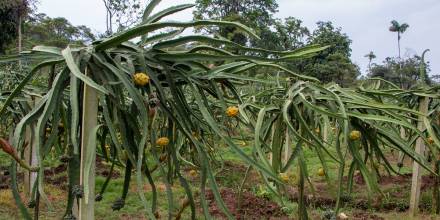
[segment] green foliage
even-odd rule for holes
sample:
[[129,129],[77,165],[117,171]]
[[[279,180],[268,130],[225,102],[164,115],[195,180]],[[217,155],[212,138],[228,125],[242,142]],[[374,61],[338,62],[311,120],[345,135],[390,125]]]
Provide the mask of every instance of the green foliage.
[[[342,195],[352,192],[354,171],[358,169],[366,183],[370,196],[380,192],[377,181],[375,170],[368,165],[380,163],[390,173],[398,173],[385,156],[386,149],[397,149],[417,161],[426,169],[432,172],[429,164],[424,156],[416,153],[412,147],[415,141],[419,137],[426,141],[426,136],[416,128],[417,120],[413,118],[412,114],[421,115],[415,111],[418,107],[407,103],[417,103],[419,98],[429,93],[437,98],[428,88],[417,87],[410,91],[404,92],[388,82],[376,79],[361,84],[357,89],[343,88],[335,84],[324,85],[310,81],[295,81],[291,83],[279,79],[278,89],[274,90],[267,90],[256,95],[243,104],[245,122],[249,121],[255,134],[254,146],[257,157],[262,165],[280,173],[285,172],[294,165],[299,171],[299,216],[305,217],[305,207],[300,204],[305,202],[303,191],[307,183],[313,192],[313,184],[309,179],[314,175],[308,172],[310,166],[321,165],[324,170],[325,178],[331,185],[329,170],[329,160],[334,162],[339,171],[337,175],[337,196],[336,213],[345,199]],[[270,163],[265,154],[270,152],[274,159],[280,152],[284,152],[286,148],[293,148],[288,161],[275,160]],[[278,188],[273,186],[277,182],[262,174],[270,190],[279,196]],[[319,162],[305,160],[307,150],[317,155]],[[400,127],[407,129],[408,137],[400,137]],[[353,131],[361,133],[359,139],[351,137]],[[346,187],[343,178],[348,169],[348,182]],[[426,127],[430,127],[430,119],[424,118]],[[435,136],[432,130],[427,129],[430,136]],[[376,98],[380,94],[382,98]]]
[[[196,0],[196,9],[193,16],[197,19],[211,19],[233,21],[239,22],[254,29],[258,32],[265,29],[274,23],[273,15],[277,10],[278,6],[275,0],[246,0],[242,1],[230,0]],[[208,33],[217,34],[239,44],[244,45],[248,42],[248,38],[236,28],[232,27],[220,27],[218,28],[213,28],[207,29]],[[259,34],[263,41],[268,40],[264,34]]]
[[[11,159],[9,156],[10,155],[8,155],[2,151],[0,153],[0,167],[6,167],[10,165]],[[1,135],[3,135],[2,133]]]
[[410,26],[406,23],[403,23],[401,24],[395,20],[392,20],[391,23],[391,25],[389,29],[391,32],[404,33],[409,27]]
[[337,218],[336,219],[336,214],[333,210],[329,209],[326,210],[322,213],[321,220],[336,220]]
[[322,82],[326,83],[331,82],[335,82],[343,86],[349,86],[353,84],[357,76],[360,75],[359,71],[359,67],[352,63],[350,58],[351,52],[350,44],[352,42],[346,34],[342,32],[341,28],[335,28],[331,22],[317,22],[317,28],[313,32],[308,42],[314,44],[327,45],[331,46],[327,50],[323,51],[318,55],[311,59],[306,61],[302,64],[300,64],[300,70],[306,74],[317,78]]
[[25,0],[8,0],[0,2],[0,40],[1,38],[0,45],[0,55],[4,54],[7,46],[15,40],[18,34],[19,25],[20,21],[20,17],[24,17],[28,13],[29,7],[29,1]]
[[428,74],[430,71],[429,63],[422,67],[422,61],[420,56],[415,55],[399,62],[399,58],[388,57],[380,64],[372,64],[370,72],[368,76],[371,77],[379,77],[398,85],[402,88],[408,89],[417,84],[420,79],[420,69],[421,67],[425,68],[424,74],[428,84],[432,83],[430,79]]
[[[98,124],[91,133],[91,138],[84,148],[99,146],[97,151],[87,151],[84,174],[87,179],[95,154],[125,171],[122,193],[111,193],[115,201],[113,208],[120,209],[132,199],[129,189],[134,180],[146,216],[153,220],[161,203],[167,203],[168,219],[173,218],[176,210],[176,195],[185,194],[192,219],[196,219],[196,204],[199,200],[205,218],[211,219],[206,198],[206,187],[211,189],[218,206],[229,219],[234,219],[220,196],[214,168],[218,163],[221,142],[238,158],[260,174],[270,195],[282,201],[284,182],[279,174],[297,169],[299,198],[298,219],[308,219],[305,191],[307,184],[313,192],[310,167],[322,166],[325,179],[330,182],[334,175],[328,171],[330,166],[337,167],[337,202],[334,214],[338,213],[345,191],[350,192],[353,186],[353,175],[357,169],[364,179],[370,196],[380,192],[374,170],[367,165],[379,163],[390,173],[398,173],[384,155],[384,149],[398,149],[431,172],[430,166],[423,155],[416,154],[412,146],[416,139],[421,138],[426,141],[429,135],[435,144],[429,148],[434,153],[439,146],[438,127],[431,125],[432,115],[425,115],[415,110],[421,97],[439,98],[438,87],[415,87],[405,91],[384,79],[369,79],[356,88],[344,88],[335,83],[322,84],[333,80],[347,86],[356,76],[358,68],[349,61],[351,40],[329,22],[320,22],[308,41],[311,45],[300,47],[308,32],[297,19],[290,18],[278,25],[283,43],[279,48],[292,47],[293,51],[281,51],[240,45],[258,34],[242,24],[226,20],[199,20],[187,22],[160,22],[165,16],[190,7],[186,5],[176,6],[151,15],[152,8],[160,1],[154,0],[145,11],[142,22],[134,27],[87,45],[79,44],[63,48],[38,46],[17,56],[1,57],[0,61],[29,60],[37,64],[29,71],[20,68],[21,81],[8,95],[1,95],[0,120],[16,119],[11,145],[21,154],[25,145],[24,130],[31,125],[36,138],[38,181],[30,199],[34,200],[36,191],[50,208],[50,203],[44,191],[44,167],[51,164],[48,155],[54,149],[65,156],[69,169],[69,188],[65,215],[72,213],[72,207],[82,193],[86,201],[95,198],[88,198],[89,182],[79,185],[79,166],[82,123],[84,86],[97,90],[99,98]],[[50,39],[69,39],[57,41],[56,45],[63,47],[72,40],[77,40],[74,28],[63,19],[45,20],[44,15],[42,24],[59,24],[59,30]],[[211,36],[178,36],[186,28],[210,26],[226,38],[215,38]],[[236,20],[239,12],[248,10],[236,1],[202,1],[198,3],[225,3],[233,13],[229,20]],[[196,170],[201,187],[195,191],[184,173],[187,167]],[[254,8],[275,7],[274,1],[259,2],[244,2],[246,7],[254,10],[248,17],[259,15]],[[237,145],[236,139],[244,139],[240,129],[252,132],[253,139],[250,150]],[[31,85],[32,79],[47,73],[51,81],[48,87],[36,89]],[[137,84],[133,76],[140,73],[148,77],[148,83],[144,85]],[[261,78],[243,75],[255,69],[266,70]],[[315,78],[297,73],[279,64],[288,64]],[[226,115],[226,109],[233,106],[240,110],[238,115]],[[22,207],[22,202],[14,182],[15,202]],[[32,109],[27,102],[35,96],[41,98]],[[426,131],[416,129],[418,118],[425,123]],[[158,184],[165,186],[165,195],[159,194],[157,188]],[[287,160],[280,160],[286,149],[290,152]],[[179,183],[184,192],[176,192],[173,186]],[[401,137],[399,129],[406,129],[408,137]],[[101,188],[104,199],[106,190],[113,191],[115,187]],[[255,21],[255,27],[267,22],[263,15],[262,21]],[[430,112],[438,112],[438,105],[431,105]],[[167,140],[165,146],[156,142],[159,138]],[[147,194],[143,189],[146,183],[152,188]],[[30,215],[25,208],[20,208],[24,217]],[[317,155],[313,159],[307,160],[309,154]],[[347,183],[343,178],[348,167]],[[266,196],[267,192],[261,191],[259,196]],[[353,138],[352,131],[359,135]]]
[[70,44],[73,46],[80,46],[88,44],[95,40],[95,37],[91,30],[87,27],[82,25],[80,26],[75,26],[70,23],[67,19],[61,17],[55,18],[51,18],[44,14],[37,14],[32,16],[25,24],[24,31],[24,48],[30,49],[34,46],[38,45],[42,45],[58,47],[65,47]]
[[351,50],[350,46],[352,42],[346,34],[342,32],[342,28],[335,28],[332,22],[324,22],[320,21],[322,22],[317,22],[317,28],[313,32],[309,41],[309,42],[313,44],[330,45],[330,48],[327,50],[322,52],[320,55],[324,57],[327,55],[335,53],[339,53],[347,57],[351,56]]
[[[196,2],[197,9],[194,13],[194,18],[210,18],[227,20],[232,21],[238,21],[255,29],[260,39],[249,39],[240,32],[231,27],[227,27],[224,29],[208,29],[208,33],[215,33],[236,43],[243,45],[249,42],[253,46],[273,50],[293,50],[308,45],[318,44],[321,45],[329,45],[330,47],[312,59],[306,59],[298,61],[290,61],[285,63],[290,69],[314,77],[325,83],[331,82],[335,82],[343,86],[348,86],[353,85],[358,75],[360,75],[358,67],[352,63],[350,58],[351,52],[351,41],[347,35],[342,32],[341,28],[335,28],[331,22],[318,22],[315,30],[311,33],[306,27],[302,26],[302,21],[293,17],[289,17],[283,20],[273,18],[273,14],[278,7],[274,1],[238,1],[220,0],[216,1],[208,0],[200,0]],[[262,52],[261,55],[268,56],[267,53]],[[256,75],[260,73],[256,72],[251,75]]]
[[[35,46],[40,45],[59,47],[65,47],[69,44],[73,46],[82,46],[90,43],[95,40],[95,36],[92,32],[91,29],[83,25],[75,26],[71,24],[68,20],[62,17],[55,18],[51,18],[43,13],[38,14],[33,14],[26,18],[23,23],[22,44],[23,50],[30,49]],[[17,54],[17,47],[15,42],[10,42],[4,46],[6,54]]]
[[323,59],[313,59],[305,64],[304,69],[306,74],[317,78],[321,81],[325,83],[335,82],[342,86],[346,87],[355,84],[356,76],[360,75],[358,66],[352,63],[350,59],[342,53],[335,52],[337,53],[329,54]]
[[306,27],[302,26],[302,21],[296,18],[292,17],[288,17],[283,20],[279,19],[275,19],[272,26],[264,26],[259,28],[259,33],[261,40],[251,39],[252,45],[263,48],[267,49],[278,50],[291,50],[299,48],[306,45],[307,40],[310,36],[310,32]]
[[[306,79],[276,64],[280,61],[295,60],[315,54],[326,47],[312,46],[293,51],[275,51],[244,47],[227,40],[220,40],[209,37],[190,36],[178,38],[172,29],[199,26],[231,26],[251,36],[255,36],[252,30],[242,24],[225,21],[205,20],[186,22],[160,22],[163,16],[182,9],[178,7],[145,17],[140,25],[109,37],[88,46],[60,48],[44,46],[38,46],[15,57],[37,62],[43,60],[29,72],[22,72],[26,76],[7,98],[0,109],[0,117],[7,118],[16,115],[21,119],[15,126],[14,136],[11,141],[17,152],[22,152],[24,145],[24,129],[28,126],[35,126],[34,132],[36,136],[39,180],[36,187],[43,201],[50,204],[43,189],[44,161],[51,149],[60,148],[69,159],[69,192],[84,192],[85,200],[90,200],[87,195],[89,185],[86,181],[79,187],[80,129],[82,125],[80,117],[84,105],[81,101],[83,86],[87,85],[99,91],[99,125],[92,132],[92,136],[87,146],[111,145],[115,153],[108,156],[120,166],[125,166],[125,176],[123,192],[114,209],[123,208],[131,180],[132,166],[136,173],[136,185],[143,186],[146,179],[152,188],[152,199],[147,199],[140,186],[138,193],[148,217],[154,219],[158,201],[155,185],[158,181],[165,183],[169,217],[173,216],[174,204],[172,184],[177,181],[184,188],[192,215],[195,220],[195,195],[182,173],[184,164],[200,171],[200,197],[205,217],[210,218],[205,198],[205,188],[208,183],[218,205],[226,215],[232,218],[220,196],[212,167],[215,150],[215,140],[224,142],[244,161],[266,176],[281,183],[274,171],[263,166],[234,143],[231,124],[239,118],[228,118],[224,112],[227,106],[238,105],[242,102],[236,86],[253,78],[241,77],[239,73],[262,66],[283,71],[284,75]],[[29,82],[38,74],[49,74],[54,76],[50,87],[30,94]],[[269,54],[271,58],[249,55],[236,55],[222,49],[226,45],[241,52],[263,51]],[[20,109],[20,98],[28,99],[33,95],[42,96],[33,109]],[[133,76],[137,73],[144,73],[150,78],[146,87],[133,84]],[[175,39],[168,40],[154,35],[156,31],[166,29]],[[66,215],[71,213],[72,204],[79,194],[69,193]],[[169,145],[159,148],[155,142],[160,137],[169,139]],[[85,167],[90,167],[95,152],[87,151]],[[185,47],[187,42],[197,42],[195,47]],[[217,61],[223,63],[214,67],[205,66]],[[144,36],[144,41],[131,42],[139,36]],[[3,57],[4,62],[12,61],[14,57]],[[63,123],[63,130],[55,129],[59,123]],[[21,199],[17,196],[16,202],[21,205]],[[91,172],[87,169],[84,173],[86,177]],[[150,167],[148,161],[153,161],[154,167]],[[185,50],[174,51],[177,46]],[[211,46],[221,44],[217,49]],[[142,44],[149,41],[148,47]],[[20,110],[15,113],[11,109]],[[60,24],[66,24],[62,19]]]
[[116,32],[121,31],[139,22],[142,16],[141,15],[142,10],[140,1],[134,0],[100,0],[104,3],[106,10],[106,33],[103,35],[107,36],[111,35],[115,31],[112,25],[116,25]]

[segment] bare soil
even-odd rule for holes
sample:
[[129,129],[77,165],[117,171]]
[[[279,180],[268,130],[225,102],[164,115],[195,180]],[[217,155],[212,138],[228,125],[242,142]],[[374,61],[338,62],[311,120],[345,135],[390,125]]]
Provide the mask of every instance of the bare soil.
[[[67,190],[67,186],[68,182],[67,177],[67,164],[62,163],[57,166],[51,168],[47,168],[44,170],[45,182],[50,184],[58,186],[63,190]],[[0,189],[10,189],[10,184],[11,178],[8,167],[0,167]],[[97,158],[96,169],[96,174],[105,177],[109,175],[110,166],[103,163],[101,159]],[[119,178],[121,175],[117,170],[113,170],[112,179]],[[17,176],[19,182],[23,181],[23,173],[19,172]]]
[[[383,191],[387,190],[391,199],[385,199],[378,196],[370,200],[366,196],[366,190],[365,182],[360,174],[356,174],[354,178],[355,185],[353,187],[353,191],[357,196],[343,198],[342,201],[345,206],[354,208],[360,210],[372,210],[384,212],[391,211],[402,212],[407,211],[409,207],[407,198],[411,185],[411,174],[406,174],[395,176],[384,176],[380,177],[378,182],[379,188]],[[330,187],[324,180],[321,181],[314,182],[315,190],[315,194],[311,194],[310,190],[306,190],[306,203],[309,207],[322,208],[326,208],[333,207],[336,203],[335,196],[328,193],[336,190]],[[434,185],[435,181],[435,177],[430,175],[426,175],[422,177],[422,182],[421,191],[424,192],[430,190]],[[289,198],[294,201],[298,201],[298,191],[296,187],[289,187],[288,190]],[[419,208],[423,211],[429,208],[424,206],[427,205],[421,203]],[[377,219],[370,216],[369,218],[360,218],[363,219]],[[345,176],[345,182],[347,179]]]
[[[282,211],[280,206],[276,203],[263,198],[257,197],[251,193],[247,192],[242,192],[241,206],[239,209],[238,204],[238,194],[229,188],[224,188],[220,190],[221,196],[230,212],[238,219],[244,219],[248,220],[253,219],[269,219],[273,220],[278,219],[280,220],[289,219],[286,214]],[[212,191],[207,191],[206,197],[208,202],[210,214],[217,219],[227,219],[220,208],[216,204]]]
[[379,216],[375,214],[359,211],[357,211],[352,213],[352,219],[359,220],[384,220],[384,218]]

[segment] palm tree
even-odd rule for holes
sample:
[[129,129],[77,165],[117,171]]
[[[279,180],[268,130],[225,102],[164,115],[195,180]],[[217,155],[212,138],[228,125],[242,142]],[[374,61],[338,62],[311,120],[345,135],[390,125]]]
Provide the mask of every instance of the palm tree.
[[398,51],[399,71],[400,85],[402,88],[402,74],[400,70],[402,69],[401,55],[400,44],[401,34],[402,34],[406,31],[409,26],[407,23],[399,24],[400,23],[395,20],[392,20],[391,22],[391,26],[389,27],[389,31],[393,32],[397,32],[398,40]]
[[370,73],[371,71],[371,64],[372,60],[376,58],[376,55],[372,52],[374,51],[370,51],[369,53],[364,56],[365,57],[369,59],[369,63],[368,66]]
[[395,20],[392,20],[391,22],[391,26],[389,27],[389,31],[393,32],[397,32],[398,38],[398,45],[399,61],[401,60],[400,44],[401,34],[402,34],[406,31],[409,26],[407,23],[399,24],[400,23]]

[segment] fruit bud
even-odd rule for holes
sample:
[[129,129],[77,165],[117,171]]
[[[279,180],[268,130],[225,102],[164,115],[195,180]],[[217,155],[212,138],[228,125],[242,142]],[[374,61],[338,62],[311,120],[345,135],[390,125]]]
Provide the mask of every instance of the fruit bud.
[[4,152],[5,152],[10,155],[15,155],[15,151],[12,147],[5,139],[1,138],[0,139],[0,146]]

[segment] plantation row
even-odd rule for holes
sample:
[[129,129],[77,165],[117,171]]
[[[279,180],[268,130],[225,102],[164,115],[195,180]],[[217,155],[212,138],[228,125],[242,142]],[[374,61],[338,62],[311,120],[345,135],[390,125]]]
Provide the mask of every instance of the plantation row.
[[[168,204],[168,218],[177,218],[185,211],[189,212],[192,219],[198,218],[197,207],[201,206],[204,218],[211,219],[206,190],[211,189],[217,205],[228,219],[235,219],[223,201],[216,178],[215,166],[218,160],[217,152],[223,144],[259,174],[269,192],[280,201],[285,197],[285,186],[293,182],[299,193],[297,218],[308,219],[305,190],[313,187],[308,170],[304,152],[309,150],[318,157],[321,164],[317,174],[331,184],[329,163],[335,163],[337,167],[335,215],[345,218],[340,212],[343,195],[349,195],[353,189],[354,175],[361,175],[366,184],[370,196],[382,196],[378,183],[380,165],[390,174],[400,174],[396,168],[407,157],[414,161],[413,193],[410,208],[417,212],[422,169],[438,178],[439,116],[439,87],[426,85],[422,68],[420,83],[406,90],[386,80],[375,78],[366,80],[355,88],[344,88],[335,83],[323,84],[316,78],[296,73],[285,66],[285,62],[310,58],[327,49],[327,45],[311,45],[291,51],[279,51],[243,46],[226,39],[202,35],[179,36],[187,28],[204,26],[233,27],[252,37],[259,38],[251,29],[239,23],[213,20],[199,20],[188,22],[164,22],[161,18],[191,7],[191,5],[179,5],[151,14],[158,1],[152,1],[145,11],[142,23],[132,28],[97,41],[88,46],[61,48],[38,46],[17,56],[0,57],[0,62],[8,63],[20,60],[35,64],[30,72],[20,72],[23,76],[12,91],[1,91],[0,117],[2,121],[12,122],[13,126],[7,130],[12,135],[0,139],[0,147],[13,158],[11,178],[15,201],[24,219],[32,219],[31,211],[37,212],[40,203],[51,204],[45,191],[45,161],[55,156],[67,163],[68,185],[65,219],[94,219],[94,202],[102,200],[112,175],[108,177],[100,192],[95,194],[95,161],[97,156],[111,165],[110,174],[117,167],[124,171],[124,181],[121,196],[112,206],[113,210],[123,210],[131,181],[135,181],[139,198],[143,205],[146,218],[156,219],[158,199],[156,186],[160,183],[165,184]],[[17,179],[17,167],[31,173],[27,205],[21,199]],[[177,214],[172,184],[179,184],[185,191],[186,201]],[[200,180],[200,187],[196,194],[184,173],[188,168],[190,176]],[[269,76],[263,79],[246,74],[258,68],[267,70]],[[400,152],[400,161],[395,165],[386,156],[390,150]],[[44,76],[49,78],[50,86],[35,85],[34,80]],[[245,152],[236,140],[251,144],[251,152]],[[151,186],[152,196],[147,198],[143,187],[146,183]],[[434,195],[435,204],[439,207],[438,195]],[[435,159],[428,162],[428,154]]]

